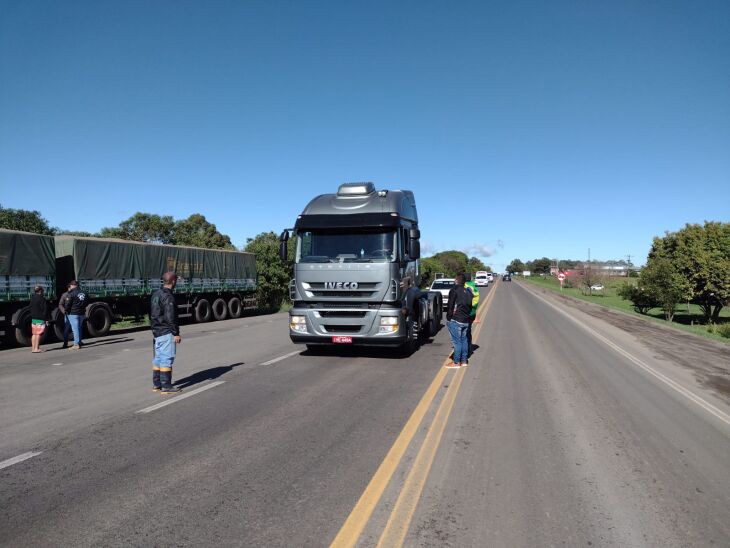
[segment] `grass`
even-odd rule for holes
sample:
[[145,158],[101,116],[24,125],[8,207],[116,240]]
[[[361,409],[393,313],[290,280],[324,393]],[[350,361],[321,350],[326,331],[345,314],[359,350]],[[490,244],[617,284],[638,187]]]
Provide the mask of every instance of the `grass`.
[[682,304],[678,306],[673,322],[667,322],[661,309],[651,309],[647,315],[638,314],[633,308],[631,302],[623,299],[616,294],[618,289],[624,282],[635,283],[635,279],[617,278],[604,282],[605,288],[602,292],[595,292],[591,295],[586,295],[578,288],[564,287],[561,292],[559,281],[555,278],[548,276],[544,277],[534,276],[535,277],[519,278],[534,285],[575,298],[641,317],[708,338],[730,344],[730,340],[722,334],[730,332],[730,307],[724,307],[721,312],[719,325],[715,326],[702,324],[703,318],[700,307],[693,304]]

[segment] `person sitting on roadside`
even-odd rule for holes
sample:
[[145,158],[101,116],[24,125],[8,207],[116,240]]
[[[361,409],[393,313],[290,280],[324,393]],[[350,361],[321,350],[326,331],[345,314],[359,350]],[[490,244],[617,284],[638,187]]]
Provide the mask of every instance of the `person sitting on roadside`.
[[50,317],[48,304],[44,296],[44,289],[40,286],[36,286],[30,300],[31,322],[31,333],[32,353],[40,353],[45,351],[40,349],[40,342],[44,332],[49,323]]
[[472,295],[465,287],[465,278],[464,274],[458,274],[455,278],[455,285],[449,292],[447,311],[447,324],[454,348],[453,362],[447,365],[448,368],[457,368],[468,365],[468,351],[467,332],[469,325],[470,312],[472,307]]

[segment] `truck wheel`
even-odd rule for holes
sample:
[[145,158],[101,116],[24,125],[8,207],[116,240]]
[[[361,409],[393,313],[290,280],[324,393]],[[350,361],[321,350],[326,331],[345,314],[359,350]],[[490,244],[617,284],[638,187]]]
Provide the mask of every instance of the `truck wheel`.
[[[32,341],[31,340],[32,333],[31,332],[31,315],[29,307],[25,307],[18,312],[15,321],[16,325],[15,330],[15,339],[18,344],[22,346],[31,346]],[[44,333],[44,339],[46,333]]]
[[205,299],[200,299],[196,306],[194,315],[195,321],[199,323],[203,323],[207,322],[211,320],[212,314],[211,307],[209,301]]
[[407,341],[402,345],[400,349],[400,353],[402,357],[409,357],[418,350],[420,342],[416,324],[412,321],[408,327],[409,333],[409,337]]
[[97,305],[90,305],[87,311],[86,327],[88,334],[92,337],[101,337],[105,336],[109,333],[112,323],[112,318],[110,310],[104,304],[99,304]]
[[227,305],[224,299],[218,298],[213,302],[212,307],[212,313],[215,320],[219,321],[227,319],[228,311]]
[[230,318],[240,318],[242,314],[242,305],[241,300],[237,297],[232,297],[228,303],[228,310]]

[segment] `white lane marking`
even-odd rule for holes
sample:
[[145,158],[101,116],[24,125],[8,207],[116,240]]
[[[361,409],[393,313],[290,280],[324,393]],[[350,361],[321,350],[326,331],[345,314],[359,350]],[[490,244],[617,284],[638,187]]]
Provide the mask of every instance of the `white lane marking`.
[[0,462],[0,469],[3,469],[13,465],[24,461],[41,454],[43,452],[27,452],[7,460]]
[[264,366],[271,365],[278,362],[298,354],[300,354],[301,350],[297,350],[287,354],[259,364],[259,365]]
[[124,352],[129,351],[132,349],[126,348],[121,351],[126,351]]
[[537,294],[523,287],[524,290],[527,291],[581,327],[590,334],[614,350],[645,371],[664,383],[677,392],[698,405],[706,411],[729,426],[730,424],[730,416],[721,410],[682,386],[678,383],[650,366],[591,328],[585,325],[566,312]]
[[64,364],[62,363],[54,363],[50,365],[54,366],[59,366]]
[[177,402],[199,393],[223,384],[226,382],[224,381],[215,381],[201,387],[190,391],[185,391],[180,395],[159,403],[137,411],[136,414],[146,414]]

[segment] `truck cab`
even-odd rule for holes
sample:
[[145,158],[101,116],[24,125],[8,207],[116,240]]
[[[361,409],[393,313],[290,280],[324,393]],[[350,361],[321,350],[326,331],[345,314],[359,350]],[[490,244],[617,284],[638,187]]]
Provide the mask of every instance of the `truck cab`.
[[433,334],[438,330],[441,318],[441,294],[418,290],[420,281],[419,266],[420,248],[417,210],[413,192],[400,190],[376,190],[373,183],[347,183],[340,186],[336,194],[325,194],[315,197],[297,218],[294,228],[282,232],[280,254],[286,258],[290,230],[295,238],[294,277],[290,283],[290,296],[294,306],[290,311],[290,337],[293,342],[311,345],[352,344],[356,345],[413,347],[419,338]]

